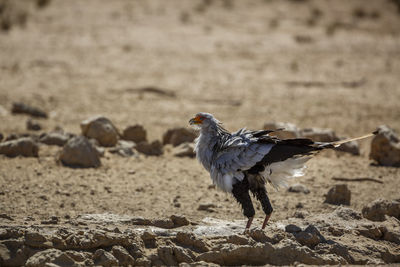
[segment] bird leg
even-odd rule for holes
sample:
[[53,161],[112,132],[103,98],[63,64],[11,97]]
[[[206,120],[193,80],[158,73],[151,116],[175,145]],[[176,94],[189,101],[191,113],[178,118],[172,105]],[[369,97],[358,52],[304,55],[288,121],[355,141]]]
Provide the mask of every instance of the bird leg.
[[259,187],[254,190],[252,190],[256,197],[260,202],[262,206],[264,213],[265,211],[266,216],[263,223],[262,228],[262,229],[266,229],[265,228],[272,213],[273,209],[268,197],[267,192],[265,186],[261,186],[263,187]]
[[247,221],[245,233],[248,231],[252,223],[253,217],[254,219],[255,211],[248,190],[249,190],[248,183],[247,179],[245,179],[241,182],[237,182],[237,183],[233,185],[232,193],[235,198],[241,205],[243,210],[243,214],[248,218],[248,223]]
[[270,214],[266,215],[266,216],[263,223],[262,228],[262,230],[264,230],[266,226],[271,215],[272,214]]
[[252,223],[254,217],[249,217],[246,225],[245,232],[243,233],[247,233],[249,230]]

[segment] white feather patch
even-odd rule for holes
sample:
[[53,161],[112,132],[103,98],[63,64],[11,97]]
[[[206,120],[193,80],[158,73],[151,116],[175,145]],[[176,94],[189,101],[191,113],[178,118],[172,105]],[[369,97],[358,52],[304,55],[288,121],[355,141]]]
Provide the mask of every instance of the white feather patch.
[[278,190],[281,187],[288,187],[288,181],[292,178],[303,176],[306,167],[304,164],[312,157],[296,157],[294,158],[290,158],[284,161],[272,163],[273,164],[268,165],[262,173],[263,177],[272,184],[274,188]]

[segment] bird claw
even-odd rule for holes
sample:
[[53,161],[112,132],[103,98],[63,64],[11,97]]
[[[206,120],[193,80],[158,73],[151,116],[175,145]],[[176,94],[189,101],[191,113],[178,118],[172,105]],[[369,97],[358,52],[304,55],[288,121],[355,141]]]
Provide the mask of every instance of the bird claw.
[[248,222],[247,222],[245,230],[243,234],[246,235],[249,233],[250,229],[250,227],[252,223],[254,217],[249,217],[248,220]]

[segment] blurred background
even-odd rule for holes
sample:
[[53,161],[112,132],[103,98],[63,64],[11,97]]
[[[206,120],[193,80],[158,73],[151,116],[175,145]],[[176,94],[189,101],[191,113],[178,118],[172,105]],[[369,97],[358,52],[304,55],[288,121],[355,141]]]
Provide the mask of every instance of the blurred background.
[[45,125],[49,130],[60,124],[66,130],[77,132],[80,121],[95,114],[107,115],[117,126],[137,121],[149,129],[150,139],[160,138],[165,129],[172,126],[186,126],[189,118],[199,111],[211,112],[231,130],[241,127],[260,128],[265,121],[289,121],[303,127],[329,127],[344,135],[356,135],[371,131],[381,124],[387,124],[396,129],[400,130],[400,108],[398,102],[400,98],[400,17],[399,2],[386,0],[363,1],[263,0],[258,1],[208,0],[181,1],[91,0],[84,1],[40,0],[0,0],[0,101],[1,131],[5,134],[24,131],[26,121],[9,115],[12,101],[20,101],[41,107],[49,113],[51,118]]
[[[0,0],[0,155],[0,192],[0,266],[27,265],[39,250],[68,243],[69,249],[86,251],[87,265],[101,265],[99,258],[110,252],[120,256],[121,246],[110,248],[116,244],[126,247],[139,266],[178,265],[158,258],[178,253],[168,242],[175,243],[181,229],[207,228],[228,225],[228,235],[241,232],[245,219],[238,204],[232,196],[216,189],[208,174],[194,158],[193,149],[195,134],[189,131],[188,121],[198,112],[211,112],[231,132],[243,127],[251,129],[292,126],[273,122],[294,123],[290,138],[302,136],[326,142],[367,134],[384,124],[400,133],[400,1],[390,0],[44,0]],[[180,235],[190,241],[180,249],[199,256],[198,249],[189,249],[205,239],[206,255],[219,255],[228,261],[207,260],[226,265],[239,265],[232,251],[243,253],[243,264],[376,264],[400,262],[399,206],[400,148],[398,135],[388,129],[387,133],[346,146],[346,152],[329,150],[321,153],[309,162],[305,176],[295,180],[288,189],[275,190],[267,185],[274,212],[265,233],[256,232],[257,237],[268,241],[263,251],[274,251],[277,261],[260,261],[251,255],[261,255],[259,243],[247,250],[255,241],[247,236],[232,236],[222,239],[189,234]],[[299,225],[317,227],[328,240],[315,250],[303,247],[285,227],[289,219]],[[253,200],[256,211],[253,227],[260,227],[264,217],[260,204]],[[125,241],[135,235],[142,238],[135,252]],[[138,227],[157,227],[158,234],[137,232]],[[387,221],[374,223],[374,214]],[[87,120],[96,115],[104,115],[100,120]],[[334,261],[331,252],[344,257]],[[58,250],[59,259],[70,259]],[[326,261],[313,261],[317,257],[326,257]],[[185,225],[189,228],[163,229]],[[37,234],[41,228],[46,234]]]

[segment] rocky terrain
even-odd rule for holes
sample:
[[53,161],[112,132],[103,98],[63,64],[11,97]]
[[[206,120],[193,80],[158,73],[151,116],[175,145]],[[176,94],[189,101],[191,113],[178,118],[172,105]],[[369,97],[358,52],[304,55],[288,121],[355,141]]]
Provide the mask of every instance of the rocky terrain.
[[[0,1],[0,266],[129,266],[154,266],[281,265],[400,264],[400,193],[398,185],[400,177],[400,111],[398,101],[400,97],[400,10],[398,1],[379,0],[366,3],[362,0],[342,1],[299,0],[237,1],[230,0],[166,1],[46,0]],[[232,197],[215,188],[206,172],[194,158],[193,143],[196,133],[188,127],[188,121],[199,111],[211,112],[231,131],[247,126],[251,129],[286,129],[275,134],[282,138],[306,137],[321,142],[331,142],[377,131],[375,136],[320,153],[309,162],[305,176],[293,181],[288,188],[277,191],[267,186],[274,212],[265,231],[260,230],[263,215],[260,205],[254,201],[257,216],[249,233],[243,233],[245,221],[239,206]]]

